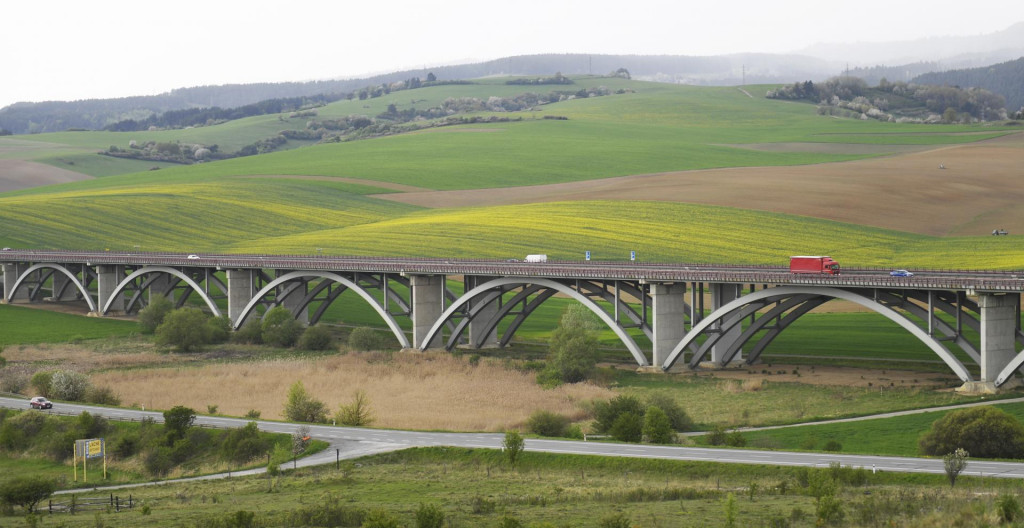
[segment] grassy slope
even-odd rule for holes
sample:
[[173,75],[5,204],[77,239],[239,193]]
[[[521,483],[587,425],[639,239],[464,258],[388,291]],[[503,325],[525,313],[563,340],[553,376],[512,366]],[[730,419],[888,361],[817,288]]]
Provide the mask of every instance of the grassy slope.
[[[918,439],[930,429],[932,424],[951,411],[932,412],[865,421],[795,427],[744,433],[749,445],[760,445],[787,450],[807,450],[822,449],[828,440],[837,440],[842,446],[842,452],[900,456],[918,456]],[[996,406],[1019,419],[1024,419],[1024,404],[1014,403]]]

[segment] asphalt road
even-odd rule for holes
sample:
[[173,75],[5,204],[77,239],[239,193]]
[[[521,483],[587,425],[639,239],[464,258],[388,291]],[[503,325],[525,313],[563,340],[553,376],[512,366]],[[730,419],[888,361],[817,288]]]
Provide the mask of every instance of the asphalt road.
[[[527,451],[588,455],[789,466],[826,467],[836,461],[844,466],[870,468],[880,471],[944,474],[942,459],[774,451],[703,448],[585,441],[526,439],[525,446]],[[412,447],[441,446],[500,449],[504,435],[497,433],[444,433],[309,425],[311,437],[331,443],[330,449],[297,462],[299,466],[329,464],[337,458],[348,459]],[[105,416],[110,419],[138,421],[148,416],[159,422],[163,421],[162,413],[158,412],[57,403],[52,411],[40,412],[76,415],[84,411]],[[1024,463],[970,460],[964,475],[1010,478],[1024,478]],[[209,427],[230,428],[243,426],[251,420],[222,417],[198,416],[195,424]],[[290,434],[303,424],[298,424],[257,420],[260,430]],[[0,407],[23,409],[29,407],[26,399],[0,397]],[[232,475],[260,473],[261,469]],[[216,475],[200,478],[218,478],[228,475]]]

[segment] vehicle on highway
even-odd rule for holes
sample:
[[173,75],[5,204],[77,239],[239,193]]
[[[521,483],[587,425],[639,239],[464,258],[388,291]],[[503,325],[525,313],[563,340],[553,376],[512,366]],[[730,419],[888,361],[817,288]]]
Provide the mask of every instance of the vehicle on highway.
[[2,248],[2,251],[11,251],[11,248],[9,247],[6,247]]
[[840,264],[828,256],[792,256],[790,262],[790,272],[796,274],[823,274],[840,275]]
[[531,254],[526,256],[524,261],[528,263],[542,263],[547,262],[547,254]]
[[913,273],[907,270],[903,269],[898,269],[890,272],[890,275],[894,277],[913,277],[914,275]]
[[187,256],[187,259],[194,260],[201,258],[197,255],[195,254],[191,254]]
[[44,397],[38,396],[32,398],[29,402],[29,406],[34,409],[51,409],[53,405],[50,401]]

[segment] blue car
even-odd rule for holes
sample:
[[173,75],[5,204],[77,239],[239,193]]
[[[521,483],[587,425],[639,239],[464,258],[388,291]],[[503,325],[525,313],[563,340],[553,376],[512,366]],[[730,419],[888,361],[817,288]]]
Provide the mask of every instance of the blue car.
[[913,273],[903,269],[898,269],[890,272],[890,275],[894,277],[911,277],[915,275]]

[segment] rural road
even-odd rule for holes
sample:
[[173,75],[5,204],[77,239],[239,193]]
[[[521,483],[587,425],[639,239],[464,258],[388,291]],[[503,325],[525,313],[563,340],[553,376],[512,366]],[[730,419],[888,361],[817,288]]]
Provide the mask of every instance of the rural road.
[[[725,449],[540,439],[525,439],[526,451],[587,455],[788,466],[825,467],[836,461],[844,466],[874,468],[879,471],[944,474],[942,459],[822,453],[805,453],[743,449]],[[309,425],[311,437],[331,443],[329,448],[318,454],[299,461],[297,465],[306,466],[332,463],[337,457],[348,459],[412,447],[443,446],[500,449],[505,435],[498,433],[442,433]],[[65,403],[58,403],[53,411],[39,411],[76,415],[86,411],[116,420],[139,420],[148,416],[159,422],[164,420],[161,412],[100,407]],[[963,475],[1024,479],[1024,463],[971,460]],[[198,416],[195,424],[209,427],[230,428],[243,426],[251,420],[223,417]],[[263,431],[291,434],[300,424],[256,420]],[[0,407],[23,409],[28,407],[27,400],[0,396]],[[231,473],[236,476],[260,473],[265,469]],[[229,475],[221,474],[198,478],[222,478]]]

